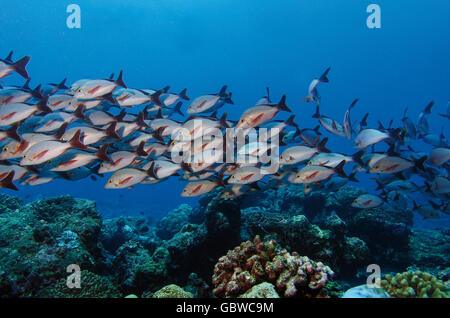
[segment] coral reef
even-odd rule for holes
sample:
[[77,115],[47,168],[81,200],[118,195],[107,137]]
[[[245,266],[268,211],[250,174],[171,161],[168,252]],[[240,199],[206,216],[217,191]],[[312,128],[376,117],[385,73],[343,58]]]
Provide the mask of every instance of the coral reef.
[[186,204],[183,204],[178,207],[169,213],[156,223],[155,228],[156,235],[160,238],[164,240],[168,240],[172,238],[176,233],[180,231],[184,224],[188,223],[189,216],[192,212],[192,207]]
[[409,246],[410,256],[409,254],[410,263],[422,269],[430,271],[436,268],[441,268],[450,267],[450,230],[413,230],[410,239]]
[[123,291],[127,294],[140,294],[145,291],[162,287],[167,277],[167,264],[171,261],[166,249],[162,247],[157,248],[152,256],[139,242],[133,241],[128,241],[118,249],[113,261],[113,267],[118,276]]
[[324,262],[337,269],[340,274],[346,276],[354,275],[355,270],[366,261],[369,252],[365,242],[356,237],[348,237],[346,224],[336,215],[329,216],[322,225],[324,229],[310,222],[305,215],[286,216],[282,214],[270,212],[266,210],[254,207],[242,210],[243,226],[244,230],[241,236],[245,239],[259,235],[265,238],[272,238],[284,246],[288,246],[294,250],[302,251],[302,254],[311,258]]
[[67,288],[67,279],[61,279],[54,285],[48,287],[48,288],[39,290],[36,296],[41,297],[64,298],[119,298],[123,296],[116,284],[113,283],[111,277],[105,277],[86,271],[81,271],[80,275],[81,281],[80,288]]
[[450,291],[444,283],[429,273],[418,271],[409,271],[395,274],[394,276],[386,275],[382,281],[381,279],[381,287],[389,293],[392,297],[403,298],[450,298]]
[[1,285],[0,290],[9,290],[12,296],[35,296],[40,287],[44,287],[66,276],[66,267],[71,264],[77,264],[84,270],[94,271],[103,263],[103,256],[97,243],[101,227],[101,218],[96,210],[94,202],[81,199],[74,199],[69,196],[63,196],[55,198],[47,199],[16,207],[17,200],[5,200],[2,204],[9,204],[0,217],[0,261]]
[[269,282],[274,284],[276,289],[279,294],[285,297],[322,297],[326,296],[322,291],[328,280],[332,278],[334,274],[332,270],[327,266],[320,262],[314,262],[307,257],[299,256],[295,251],[291,254],[284,249],[280,249],[275,241],[260,242],[260,236],[256,236],[253,242],[247,241],[231,250],[224,256],[220,258],[214,269],[212,281],[215,287],[213,293],[218,297],[234,297],[243,294],[256,285],[262,282]]
[[151,230],[147,222],[147,219],[143,217],[119,217],[121,218],[104,219],[101,231],[100,240],[107,251],[111,253],[115,253],[117,249],[125,243],[131,240],[138,242],[144,247],[152,251],[156,249],[156,247],[160,245],[161,240]]
[[[429,278],[435,287],[427,287],[425,296],[432,297],[447,295],[450,282],[450,243],[448,229],[434,230],[411,229],[412,211],[389,211],[379,208],[367,210],[355,209],[348,205],[362,190],[346,186],[329,196],[317,189],[305,195],[301,186],[293,185],[276,190],[256,191],[237,199],[220,199],[220,190],[215,190],[201,198],[197,206],[182,205],[154,224],[149,226],[148,218],[140,216],[125,216],[102,220],[94,202],[65,196],[43,199],[27,204],[14,197],[0,194],[0,297],[123,297],[130,294],[139,297],[152,297],[165,286],[160,295],[173,288],[193,297],[319,297],[342,297],[344,290],[361,283],[367,275],[366,268],[368,263],[377,263],[386,271],[396,272],[422,270],[437,278]],[[416,291],[419,283],[405,288],[403,279],[387,276],[385,284],[401,296],[424,295],[423,289]],[[67,268],[71,264],[77,264],[81,269],[81,289],[71,289],[66,286]],[[368,297],[380,296],[361,289],[347,290],[347,294]],[[330,268],[322,264],[330,266],[335,272],[334,279]],[[177,288],[166,286],[175,283]],[[423,275],[413,281],[424,279]],[[299,251],[302,256],[290,251]]]

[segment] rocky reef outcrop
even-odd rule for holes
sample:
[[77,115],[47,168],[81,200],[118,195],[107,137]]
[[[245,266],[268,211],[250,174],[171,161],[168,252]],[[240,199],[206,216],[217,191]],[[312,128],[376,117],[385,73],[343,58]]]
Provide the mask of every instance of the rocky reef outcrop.
[[[15,197],[0,194],[0,297],[122,297],[132,294],[138,297],[151,297],[165,286],[175,284],[185,292],[196,297],[230,296],[236,297],[289,296],[342,296],[342,290],[351,287],[344,281],[365,272],[367,264],[379,264],[384,272],[402,272],[412,265],[415,269],[426,270],[440,279],[447,285],[449,280],[449,230],[419,230],[412,228],[412,211],[387,211],[380,208],[365,210],[353,208],[349,204],[362,190],[347,186],[330,195],[317,190],[305,195],[300,187],[294,185],[274,190],[251,192],[238,199],[221,199],[218,191],[213,191],[200,199],[197,206],[182,205],[154,224],[149,225],[148,218],[125,216],[109,219],[102,219],[93,201],[64,196],[44,199],[27,204]],[[297,271],[306,263],[312,265],[313,275],[333,268],[334,280],[321,287],[320,292],[306,291],[301,288],[301,279],[288,281],[294,276],[284,277],[287,268]],[[273,253],[271,260],[261,261],[262,254],[254,253],[248,256],[238,271],[228,267],[233,251],[244,241],[248,241],[242,250],[250,251],[250,246],[264,246],[264,253]],[[82,289],[67,288],[67,267],[72,264],[79,265]],[[267,250],[273,240],[284,248]],[[239,286],[241,277],[246,288]],[[248,272],[254,279],[247,277],[243,272]],[[262,267],[266,276],[261,280]],[[318,280],[308,278],[308,283]]]

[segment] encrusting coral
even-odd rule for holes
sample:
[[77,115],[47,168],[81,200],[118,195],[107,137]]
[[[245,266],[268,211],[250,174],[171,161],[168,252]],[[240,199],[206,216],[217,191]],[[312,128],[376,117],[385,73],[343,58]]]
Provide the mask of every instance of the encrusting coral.
[[260,237],[256,236],[253,241],[247,241],[229,251],[225,256],[221,257],[215,266],[212,281],[215,287],[213,291],[214,295],[218,297],[236,297],[244,293],[254,286],[263,282],[269,282],[273,284],[280,295],[286,297],[327,297],[323,289],[330,278],[334,277],[334,272],[327,266],[320,262],[315,262],[304,256],[299,256],[295,251],[291,254],[284,249],[280,249],[276,241],[261,242]]
[[387,275],[385,277],[381,282],[381,287],[389,293],[392,297],[403,298],[447,298],[450,296],[450,292],[443,282],[439,280],[434,276],[429,273],[416,270],[417,271],[409,271],[401,273],[397,273],[395,276]]

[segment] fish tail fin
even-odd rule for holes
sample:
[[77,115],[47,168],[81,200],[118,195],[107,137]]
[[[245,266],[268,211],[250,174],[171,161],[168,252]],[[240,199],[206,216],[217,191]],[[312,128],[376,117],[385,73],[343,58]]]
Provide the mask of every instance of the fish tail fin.
[[156,174],[155,171],[155,162],[153,161],[150,166],[148,170],[146,171],[147,175],[148,175],[153,178],[155,179],[159,179]]
[[279,146],[286,146],[288,145],[285,141],[284,143],[284,138],[286,135],[287,134],[283,131],[282,130],[279,134],[280,138],[279,139]]
[[184,88],[179,94],[180,98],[184,99],[185,100],[189,101],[191,99],[187,96],[186,92],[187,94],[187,88]]
[[229,97],[228,96],[227,92],[226,94],[227,86],[227,85],[224,85],[221,89],[219,93],[217,95],[223,98]]
[[117,102],[113,95],[111,94],[113,93],[109,93],[104,95],[100,98],[103,99],[114,105],[118,104],[117,103]]
[[178,102],[173,109],[174,111],[175,112],[181,115],[181,116],[185,116],[184,115],[181,110],[182,102]]
[[66,82],[67,78],[64,78],[56,87],[60,90],[64,90],[70,88],[66,86]]
[[26,90],[30,90],[29,83],[30,83],[30,79],[26,79],[26,81],[22,87],[22,89]]
[[43,98],[36,104],[38,110],[39,110],[46,113],[52,113],[53,111],[47,106],[48,100],[48,96],[47,96]]
[[358,178],[357,180],[355,176],[357,172],[357,169],[353,169],[351,173],[348,176],[348,180],[355,182],[359,182],[359,181]]
[[110,162],[112,162],[111,158],[108,156],[107,152],[110,145],[111,144],[107,143],[103,145],[102,146],[96,153],[97,158],[103,161]]
[[377,178],[370,178],[376,182],[377,186],[375,190],[376,191],[381,190],[385,191],[383,190],[384,188],[384,184]]
[[328,83],[329,81],[328,77],[327,77],[329,72],[331,68],[332,67],[328,67],[322,75],[320,76],[319,81],[322,82]]
[[424,164],[425,162],[428,158],[429,157],[425,155],[425,156],[422,157],[416,160],[415,160],[414,164],[415,162],[415,168],[419,169],[423,171],[426,171],[425,168]]
[[61,139],[61,138],[64,134],[69,124],[70,123],[66,122],[64,124],[59,127],[57,131],[54,135],[55,138],[57,139]]
[[116,84],[125,88],[127,88],[127,87],[123,80],[123,70],[122,71],[121,69],[118,77],[116,81],[115,82]]
[[41,92],[41,84],[40,84],[34,88],[31,92],[31,95],[36,98],[39,99],[43,99],[43,96]]
[[144,149],[145,141],[141,141],[139,145],[136,150],[137,157],[138,156],[143,157],[147,157],[148,155],[148,154]]
[[86,117],[83,112],[85,109],[85,105],[83,104],[79,104],[76,109],[74,113],[74,115],[76,118],[85,120],[86,118]]
[[358,164],[362,167],[365,166],[364,162],[362,160],[362,156],[363,156],[365,152],[364,150],[361,150],[352,155],[352,158],[354,162]]
[[116,139],[120,141],[121,139],[119,135],[118,135],[116,131],[117,121],[114,121],[109,125],[105,131],[105,132],[107,136],[108,137]]
[[123,109],[118,115],[114,116],[114,119],[119,122],[122,121],[127,114],[125,110]]
[[294,122],[295,115],[291,115],[286,121],[285,124],[289,126],[296,127],[298,128],[298,124]]
[[191,173],[194,173],[191,167],[188,163],[184,162],[183,161],[180,165],[181,169],[187,171]]
[[320,109],[319,105],[316,105],[316,111],[312,116],[312,118],[320,118]]
[[423,112],[425,114],[431,114],[431,110],[434,105],[435,102],[433,101],[431,101],[426,107]]
[[164,142],[164,137],[163,139],[162,132],[163,132],[165,128],[163,127],[161,127],[159,128],[152,133],[152,137],[157,140],[161,142]]
[[165,94],[165,89],[161,89],[150,95],[151,100],[157,105],[160,106],[162,105],[162,103],[160,99],[160,97],[164,92]]
[[218,119],[217,114],[218,116],[218,110],[216,110],[209,116],[216,119]]
[[162,113],[162,107],[159,107],[159,108],[156,115],[155,115],[154,119],[159,119],[163,118]]
[[136,123],[139,127],[144,128],[149,128],[149,127],[145,121],[145,115],[143,111],[139,112],[139,113],[137,117],[136,122]]
[[18,188],[14,185],[13,181],[15,173],[15,171],[13,170],[11,171],[10,171],[6,177],[0,181],[1,188],[7,188],[13,190],[18,191]]
[[5,61],[11,64],[14,62],[12,60],[13,50],[11,50],[7,57],[4,59]]
[[402,128],[398,128],[394,130],[389,134],[391,138],[395,139],[397,141],[401,144],[404,144],[404,130]]
[[326,137],[323,139],[317,144],[317,150],[320,152],[331,153],[331,152],[327,147],[326,149],[326,144],[328,140],[328,138]]
[[15,124],[10,127],[10,128],[6,130],[6,136],[19,142],[21,141],[21,138],[17,132],[18,126],[18,124]]
[[232,92],[230,92],[224,99],[224,103],[230,104],[234,105],[234,103],[232,99],[231,100],[232,96]]
[[87,146],[82,143],[80,138],[81,136],[81,130],[77,130],[77,131],[70,141],[69,142],[72,148],[81,149],[83,150],[87,148]]
[[343,160],[334,168],[334,170],[339,176],[344,178],[348,178],[348,177],[345,172],[344,170],[344,166],[346,162],[347,161]]
[[277,107],[278,109],[283,111],[292,112],[288,107],[286,104],[286,95],[283,95],[278,104],[277,103]]
[[227,114],[226,112],[220,117],[219,122],[221,126],[221,127],[225,128],[229,128],[230,127],[227,122]]
[[26,79],[29,79],[29,76],[27,72],[26,67],[29,62],[31,58],[30,56],[26,56],[12,64],[13,69],[20,75]]
[[359,98],[356,98],[352,103],[349,108],[350,111],[356,104],[359,100]]

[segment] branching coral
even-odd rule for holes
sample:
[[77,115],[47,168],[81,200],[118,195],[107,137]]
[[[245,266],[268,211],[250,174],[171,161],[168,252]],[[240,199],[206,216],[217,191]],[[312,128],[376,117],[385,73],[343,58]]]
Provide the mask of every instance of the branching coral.
[[274,241],[261,242],[260,237],[256,236],[253,242],[249,241],[244,242],[239,246],[229,251],[226,256],[221,257],[215,267],[212,281],[215,287],[213,291],[214,295],[218,297],[235,297],[244,293],[255,285],[264,282],[269,282],[273,284],[279,294],[285,297],[322,297],[326,296],[323,289],[327,282],[334,274],[332,270],[327,266],[320,262],[315,262],[304,256],[299,256],[295,251],[291,254],[284,249],[280,249],[277,243]]
[[392,297],[405,298],[448,298],[450,294],[444,283],[429,273],[416,270],[417,271],[410,271],[396,274],[395,276],[387,275],[385,277],[381,282],[381,287],[387,291]]

